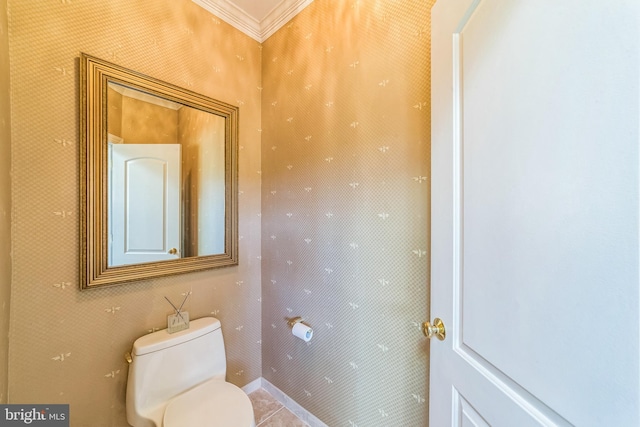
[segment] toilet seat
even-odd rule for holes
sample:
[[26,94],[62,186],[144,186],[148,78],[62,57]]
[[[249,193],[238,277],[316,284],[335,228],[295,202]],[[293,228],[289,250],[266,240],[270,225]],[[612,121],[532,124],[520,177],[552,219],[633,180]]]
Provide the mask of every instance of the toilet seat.
[[163,427],[170,427],[255,427],[253,410],[251,402],[248,397],[241,389],[234,385],[218,379],[211,379],[172,399],[167,406],[164,415]]

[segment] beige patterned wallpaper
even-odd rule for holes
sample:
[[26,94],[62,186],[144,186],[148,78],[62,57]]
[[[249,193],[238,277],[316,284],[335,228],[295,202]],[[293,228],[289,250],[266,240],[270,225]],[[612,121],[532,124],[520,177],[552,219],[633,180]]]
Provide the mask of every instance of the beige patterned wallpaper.
[[7,17],[6,2],[2,0],[0,4],[0,147],[0,404],[7,402],[8,372],[8,340],[9,324],[11,277],[11,195],[10,172],[11,163],[9,85],[9,75]]
[[[418,328],[428,315],[428,288],[430,124],[429,94],[430,1],[317,0],[264,43],[263,54],[262,144],[263,376],[329,426],[427,426],[428,400],[428,345]],[[301,315],[315,331],[309,344],[292,337],[284,318]]]
[[[241,386],[261,376],[260,191],[261,45],[188,0],[165,0],[143,1],[8,0],[8,16],[12,122],[11,131],[13,222],[13,249],[8,399],[12,403],[71,403],[71,426],[125,426],[124,403],[127,369],[123,356],[136,337],[166,325],[166,317],[172,310],[163,297],[180,301],[184,292],[194,292],[187,306],[192,318],[213,315],[221,319],[227,347],[228,380]],[[78,135],[78,57],[82,51],[148,75],[240,107],[240,155],[239,159],[240,266],[81,292],[78,287],[79,140]],[[2,211],[6,208],[6,133],[3,127],[0,148],[0,198]],[[5,268],[0,278],[0,299],[6,299]],[[4,358],[0,351],[0,387],[5,380]],[[0,239],[5,242],[6,219],[0,218]],[[0,105],[0,119],[7,117],[4,100]],[[7,326],[3,321],[0,331],[3,341]],[[5,262],[6,252],[3,246],[0,262]],[[0,58],[6,50],[0,40]],[[0,74],[7,61],[0,59]]]

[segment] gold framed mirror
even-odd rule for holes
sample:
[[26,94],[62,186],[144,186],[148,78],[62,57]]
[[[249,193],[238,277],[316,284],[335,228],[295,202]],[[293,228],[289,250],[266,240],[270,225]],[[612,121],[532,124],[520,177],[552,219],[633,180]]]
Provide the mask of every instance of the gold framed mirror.
[[82,53],[80,57],[80,186],[81,290],[238,264],[238,107],[219,101]]

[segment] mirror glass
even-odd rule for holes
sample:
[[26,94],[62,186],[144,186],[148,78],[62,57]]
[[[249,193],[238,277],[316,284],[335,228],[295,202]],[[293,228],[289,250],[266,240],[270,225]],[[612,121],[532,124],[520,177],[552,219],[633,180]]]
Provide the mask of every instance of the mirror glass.
[[237,142],[238,108],[84,54],[81,58],[81,119],[82,153],[81,182],[83,201],[81,220],[83,281],[82,288],[116,284],[147,278],[237,264]]
[[108,172],[108,224],[109,242],[108,265],[113,266],[165,260],[175,258],[224,253],[225,177],[225,119],[214,114],[148,94],[127,86],[109,82],[107,93]]

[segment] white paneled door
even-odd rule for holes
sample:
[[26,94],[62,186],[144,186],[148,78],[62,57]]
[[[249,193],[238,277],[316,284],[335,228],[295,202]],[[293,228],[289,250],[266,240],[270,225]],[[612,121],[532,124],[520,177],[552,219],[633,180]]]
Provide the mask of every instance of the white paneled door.
[[114,266],[175,259],[180,257],[181,240],[180,199],[181,195],[180,186],[181,146],[177,144],[110,144],[109,215],[109,265]]
[[639,97],[640,3],[636,0],[438,0],[432,14],[432,316],[443,319],[447,334],[445,341],[431,341],[430,426],[455,426],[639,426]]

